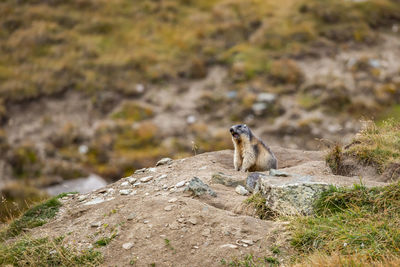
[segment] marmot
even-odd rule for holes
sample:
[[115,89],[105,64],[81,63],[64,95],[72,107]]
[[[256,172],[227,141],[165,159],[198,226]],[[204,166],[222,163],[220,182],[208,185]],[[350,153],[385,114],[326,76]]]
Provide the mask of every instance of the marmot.
[[253,135],[253,134],[246,124],[242,124],[238,125],[235,125],[230,128],[230,132],[232,136],[232,140],[235,148],[234,155],[234,166],[237,171],[265,171],[271,169],[277,169],[277,159],[268,146],[263,143],[260,139]]

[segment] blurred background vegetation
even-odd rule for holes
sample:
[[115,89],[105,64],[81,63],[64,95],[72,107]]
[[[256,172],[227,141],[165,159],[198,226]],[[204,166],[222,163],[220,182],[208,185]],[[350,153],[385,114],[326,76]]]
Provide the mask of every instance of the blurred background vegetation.
[[132,173],[135,169],[151,166],[162,157],[180,158],[201,152],[232,148],[228,128],[233,123],[246,122],[269,144],[306,149],[320,149],[320,139],[347,142],[360,128],[359,118],[369,118],[378,122],[389,117],[400,118],[400,0],[203,0],[5,0],[0,2],[0,185],[2,197],[0,218],[4,219],[33,201],[44,199],[43,188],[94,173],[110,182]]

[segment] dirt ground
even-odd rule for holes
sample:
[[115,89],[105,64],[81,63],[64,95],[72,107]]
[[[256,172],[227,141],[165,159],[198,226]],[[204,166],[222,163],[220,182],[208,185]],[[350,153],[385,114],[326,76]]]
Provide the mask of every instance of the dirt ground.
[[[234,151],[226,150],[217,152],[206,153],[185,159],[175,160],[171,164],[148,169],[144,172],[130,176],[139,180],[145,178],[150,180],[134,186],[128,182],[128,178],[124,178],[101,189],[85,195],[72,195],[62,199],[63,205],[55,219],[43,226],[32,230],[33,236],[58,236],[65,235],[66,244],[79,249],[91,248],[96,241],[104,237],[112,238],[108,245],[96,248],[104,254],[104,266],[128,266],[134,262],[138,266],[147,266],[154,263],[158,266],[220,266],[222,259],[229,261],[236,258],[241,259],[248,254],[252,254],[256,257],[272,256],[277,257],[280,262],[285,263],[292,253],[289,244],[288,222],[260,220],[254,216],[254,209],[243,203],[247,197],[236,193],[235,188],[212,183],[211,178],[213,174],[221,172],[229,176],[234,180],[244,180],[247,174],[234,171],[232,159]],[[329,169],[323,165],[323,152],[303,151],[273,147],[279,161],[279,167],[291,172],[300,172],[341,184],[351,184],[357,181],[358,177],[349,177],[335,176],[329,173]],[[217,193],[217,197],[206,195],[196,197],[184,190],[183,182],[190,181],[193,177],[197,177],[207,184]],[[273,255],[270,248],[279,246],[281,253],[277,256]],[[381,183],[366,181],[376,186]]]

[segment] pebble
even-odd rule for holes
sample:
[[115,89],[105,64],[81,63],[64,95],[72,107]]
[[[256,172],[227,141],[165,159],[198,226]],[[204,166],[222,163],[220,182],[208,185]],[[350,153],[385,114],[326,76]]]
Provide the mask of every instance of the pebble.
[[122,183],[121,182],[121,186],[126,187],[124,186],[129,186],[130,183],[127,181]]
[[127,220],[132,220],[136,218],[136,213],[132,212],[134,213],[129,214],[127,218]]
[[235,249],[239,248],[237,247],[239,246],[232,244],[223,244],[225,245],[221,245],[220,248],[226,248],[224,247]]
[[169,227],[171,230],[178,230],[180,227],[178,223],[176,222],[174,222],[170,224]]
[[206,236],[210,236],[211,232],[212,231],[208,228],[204,229],[201,233],[201,235]]
[[144,220],[143,223],[145,224],[149,223],[149,220]]
[[243,196],[248,194],[249,193],[243,186],[239,185],[235,188],[235,192],[241,195],[243,195]]
[[167,175],[165,174],[160,175],[157,179],[160,180],[167,178]]
[[131,177],[127,179],[130,184],[134,184],[137,180],[136,178]]
[[188,221],[189,222],[194,225],[198,224],[197,223],[197,219],[195,218],[189,218]]
[[103,198],[96,198],[88,202],[84,203],[84,205],[93,205],[101,203],[105,201]]
[[145,196],[151,195],[147,192],[146,191]]
[[140,185],[141,183],[142,182],[137,182],[132,185],[135,187],[136,187]]
[[93,227],[100,227],[101,226],[101,222],[99,221],[97,222],[92,222],[90,226]]
[[135,174],[144,173],[146,170],[146,168],[141,168],[143,169],[139,169],[134,172]]
[[78,201],[83,201],[87,199],[89,197],[86,195],[82,195],[78,197]]
[[157,169],[155,168],[148,168],[147,170],[150,172],[156,172]]
[[184,186],[186,182],[187,181],[181,181],[179,182],[174,186],[178,188]]
[[119,193],[122,195],[127,195],[132,191],[128,189],[122,189],[124,190],[120,190]]
[[126,250],[128,250],[132,248],[133,247],[133,243],[125,243],[121,246]]
[[144,183],[149,181],[153,179],[153,176],[145,176],[147,177],[140,178],[140,181]]
[[184,218],[180,218],[176,220],[180,223],[184,223],[185,219]]
[[250,246],[254,244],[253,240],[249,240],[243,239],[239,241],[245,244],[250,245]]
[[168,200],[169,203],[173,203],[177,201],[177,197],[176,199],[175,197]]
[[172,205],[169,205],[165,207],[164,210],[167,211],[171,211],[173,207]]
[[156,165],[156,166],[167,165],[171,164],[173,160],[170,158],[163,158],[157,162]]

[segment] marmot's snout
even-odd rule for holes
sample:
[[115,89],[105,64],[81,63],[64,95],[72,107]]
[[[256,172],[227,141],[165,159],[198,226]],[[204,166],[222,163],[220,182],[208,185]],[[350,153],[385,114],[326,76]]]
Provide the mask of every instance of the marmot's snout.
[[235,130],[235,126],[234,126],[230,128],[230,132],[232,136],[236,139],[239,139],[240,138],[240,134]]

